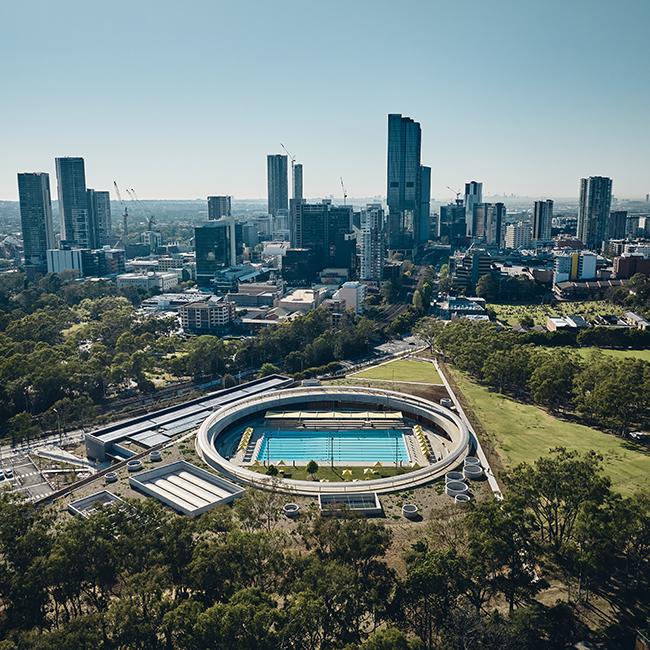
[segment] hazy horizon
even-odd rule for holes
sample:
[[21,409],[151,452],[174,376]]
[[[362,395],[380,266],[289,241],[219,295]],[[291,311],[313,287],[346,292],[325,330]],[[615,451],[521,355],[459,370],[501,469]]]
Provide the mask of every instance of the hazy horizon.
[[212,194],[229,194],[243,201],[266,197],[266,154],[282,153],[281,142],[304,164],[305,196],[339,196],[341,175],[350,197],[385,196],[387,113],[400,112],[422,123],[422,163],[432,167],[432,197],[445,202],[470,179],[483,181],[485,195],[577,198],[580,176],[611,176],[616,197],[642,200],[650,189],[650,133],[647,114],[650,103],[650,78],[645,30],[650,21],[650,3],[645,0],[550,2],[529,4],[506,0],[484,3],[462,0],[451,6],[442,2],[384,2],[226,3],[198,0],[185,7],[171,2],[114,2],[110,6],[71,0],[55,3],[38,0],[28,5],[2,3],[0,17],[5,29],[0,45],[0,62],[5,98],[0,106],[3,152],[0,162],[0,200],[17,200],[16,172],[49,171],[55,199],[54,157],[74,154],[85,157],[87,186],[112,191],[115,178],[122,189],[134,188],[144,200],[192,200]]

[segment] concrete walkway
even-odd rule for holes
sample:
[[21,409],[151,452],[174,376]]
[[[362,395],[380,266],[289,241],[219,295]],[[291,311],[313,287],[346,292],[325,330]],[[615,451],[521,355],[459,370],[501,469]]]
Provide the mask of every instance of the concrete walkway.
[[430,362],[434,364],[456,408],[457,412],[469,430],[471,438],[476,448],[476,454],[484,468],[485,474],[491,489],[494,495],[498,500],[502,500],[503,496],[495,476],[494,475],[488,460],[483,450],[477,435],[465,413],[458,398],[452,389],[444,373],[438,363],[436,359],[429,359]]

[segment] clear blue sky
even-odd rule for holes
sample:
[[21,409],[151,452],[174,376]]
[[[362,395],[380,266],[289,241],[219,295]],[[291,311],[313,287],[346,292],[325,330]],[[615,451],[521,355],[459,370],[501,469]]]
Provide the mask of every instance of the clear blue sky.
[[259,0],[141,0],[101,2],[93,0],[0,1],[0,199],[16,199],[16,171],[48,171],[53,175],[55,155],[84,155],[89,186],[112,190],[112,179],[148,198],[194,198],[227,193],[239,198],[264,197],[266,192],[265,154],[278,152],[283,141],[304,165],[306,196],[340,195],[339,175],[344,177],[350,196],[385,195],[386,114],[398,111],[421,122],[423,130],[423,163],[432,165],[432,196],[443,199],[468,179],[483,180],[487,193],[560,196],[576,196],[580,175],[611,175],[617,197],[640,196],[650,191],[650,0],[371,0]]

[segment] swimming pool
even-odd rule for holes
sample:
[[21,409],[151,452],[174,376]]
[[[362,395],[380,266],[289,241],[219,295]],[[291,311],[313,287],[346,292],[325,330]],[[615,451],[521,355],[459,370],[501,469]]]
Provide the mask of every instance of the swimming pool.
[[278,462],[282,459],[285,463],[295,461],[306,464],[309,460],[334,462],[340,464],[348,462],[359,463],[374,463],[378,461],[383,463],[410,462],[402,431],[391,429],[360,429],[358,430],[272,430],[264,433],[257,459],[261,461]]

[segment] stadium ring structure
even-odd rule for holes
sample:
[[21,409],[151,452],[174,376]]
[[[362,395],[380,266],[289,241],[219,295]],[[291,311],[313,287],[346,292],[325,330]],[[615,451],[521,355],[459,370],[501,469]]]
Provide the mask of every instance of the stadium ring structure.
[[[262,489],[273,489],[285,493],[312,496],[321,493],[340,493],[351,494],[368,492],[387,493],[421,486],[443,476],[448,471],[459,465],[468,454],[470,438],[468,429],[459,417],[450,410],[423,398],[387,390],[345,386],[315,386],[284,389],[250,397],[222,407],[203,421],[196,438],[196,448],[199,455],[208,465],[227,476],[249,486]],[[425,423],[435,431],[440,431],[449,439],[448,454],[441,459],[418,469],[394,477],[357,481],[323,482],[272,477],[230,462],[217,451],[216,440],[226,428],[242,420],[264,412],[269,409],[307,403],[311,405],[331,402],[356,407],[366,407],[371,406],[402,411],[405,417]]]

